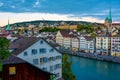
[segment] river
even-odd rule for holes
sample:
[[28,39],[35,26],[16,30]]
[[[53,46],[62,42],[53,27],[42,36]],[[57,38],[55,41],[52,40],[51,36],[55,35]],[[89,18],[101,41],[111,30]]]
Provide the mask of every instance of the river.
[[102,61],[96,60],[85,58],[78,57],[74,56],[70,56],[70,60],[72,63],[72,70],[76,77],[76,80],[120,80],[120,64],[109,62]]

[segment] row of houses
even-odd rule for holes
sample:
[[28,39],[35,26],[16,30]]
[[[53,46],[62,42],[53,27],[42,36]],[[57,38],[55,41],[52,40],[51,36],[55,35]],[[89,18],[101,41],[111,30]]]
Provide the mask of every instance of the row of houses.
[[98,35],[98,36],[94,38],[89,35],[81,33],[76,32],[78,31],[64,30],[60,30],[62,31],[58,31],[56,35],[56,39],[55,37],[56,43],[57,43],[65,49],[71,49],[71,50],[84,52],[98,54],[105,55],[120,56],[120,36],[112,36],[112,37],[109,35]]

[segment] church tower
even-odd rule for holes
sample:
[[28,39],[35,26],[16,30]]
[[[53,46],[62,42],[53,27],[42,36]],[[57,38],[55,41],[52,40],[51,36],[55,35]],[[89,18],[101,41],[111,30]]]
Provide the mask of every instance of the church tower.
[[5,30],[10,31],[11,29],[11,27],[9,23],[9,19],[8,22],[7,26]]
[[8,23],[6,27],[4,32],[4,36],[6,36],[12,33],[12,31],[11,27],[9,23],[9,19],[8,22]]
[[112,18],[111,9],[110,7],[109,14],[106,18],[104,24],[107,28],[108,29],[108,33],[111,34],[112,32]]

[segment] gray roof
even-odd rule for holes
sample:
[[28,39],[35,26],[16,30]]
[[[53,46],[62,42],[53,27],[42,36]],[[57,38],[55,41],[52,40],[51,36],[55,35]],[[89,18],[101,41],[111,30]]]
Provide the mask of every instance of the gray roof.
[[6,60],[3,60],[3,64],[12,64],[23,63],[27,63],[25,61],[13,55],[11,56]]
[[11,52],[15,55],[18,55],[19,54],[26,49],[41,39],[42,38],[32,37],[23,37],[19,39],[14,42],[11,43],[10,48],[16,47],[15,48],[13,52]]

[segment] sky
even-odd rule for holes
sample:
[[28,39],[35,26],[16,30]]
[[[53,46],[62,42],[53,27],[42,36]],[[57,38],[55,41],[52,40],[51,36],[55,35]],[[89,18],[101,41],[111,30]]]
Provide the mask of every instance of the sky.
[[65,20],[80,21],[97,22],[103,23],[105,18],[108,16],[110,7],[111,7],[112,13],[113,22],[120,22],[120,0],[0,0],[0,26],[3,26],[7,24],[8,22],[8,18],[10,21],[10,23],[22,22],[24,21],[41,20]]

